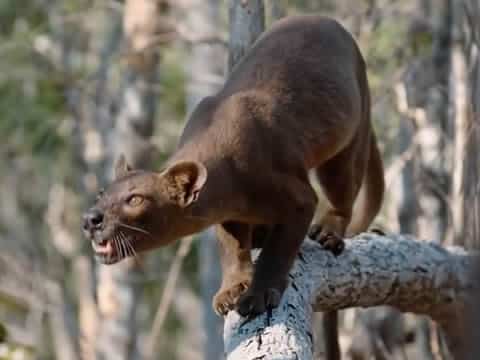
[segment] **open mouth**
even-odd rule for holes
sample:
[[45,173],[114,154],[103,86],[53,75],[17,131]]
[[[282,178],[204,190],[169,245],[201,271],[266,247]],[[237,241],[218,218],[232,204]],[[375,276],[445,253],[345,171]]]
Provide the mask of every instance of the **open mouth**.
[[95,256],[101,263],[108,264],[112,264],[117,262],[122,259],[119,258],[117,250],[112,240],[107,240],[100,243],[96,243],[95,241],[91,241],[93,250],[94,250]]
[[94,251],[96,259],[101,263],[109,265],[120,261],[123,259],[136,256],[136,251],[133,245],[137,237],[122,231],[117,231],[112,237],[105,240],[97,241],[93,239],[91,241],[92,247]]
[[98,244],[92,241],[92,246],[95,252],[100,255],[109,255],[113,253],[114,249],[111,242],[107,240],[101,244]]

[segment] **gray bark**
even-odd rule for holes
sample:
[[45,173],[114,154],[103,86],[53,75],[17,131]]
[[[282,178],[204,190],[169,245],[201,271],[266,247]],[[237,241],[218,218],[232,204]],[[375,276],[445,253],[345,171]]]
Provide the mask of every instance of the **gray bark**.
[[246,53],[251,46],[265,29],[265,9],[263,0],[231,0],[229,10],[229,32],[230,36],[229,45],[229,53],[228,68],[230,73],[234,67]]
[[465,356],[465,339],[461,335],[465,320],[465,309],[480,286],[471,271],[477,258],[468,254],[460,247],[443,248],[433,243],[416,241],[412,238],[400,235],[380,236],[373,234],[361,234],[352,241],[348,239],[345,252],[337,258],[309,240],[305,241],[290,273],[290,284],[283,296],[280,305],[269,314],[264,314],[247,322],[233,311],[227,315],[224,332],[225,348],[228,360],[269,359],[284,359],[311,360],[313,355],[311,329],[312,311],[326,311],[339,310],[351,307],[368,307],[382,305],[393,306],[403,312],[411,312],[429,316],[440,325],[445,332],[452,353],[459,359]]

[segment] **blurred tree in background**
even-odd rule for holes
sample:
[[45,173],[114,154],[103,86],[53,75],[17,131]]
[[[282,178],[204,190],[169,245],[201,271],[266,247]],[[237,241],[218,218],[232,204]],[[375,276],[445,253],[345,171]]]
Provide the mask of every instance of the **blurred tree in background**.
[[[235,0],[1,0],[0,11],[0,320],[9,334],[0,327],[0,359],[59,359],[63,360],[124,359],[221,359],[221,322],[209,307],[218,277],[212,237],[207,232],[193,247],[189,238],[179,244],[108,267],[97,265],[80,231],[81,213],[101,187],[111,179],[113,161],[122,151],[135,166],[159,169],[174,147],[187,115],[199,100],[220,88],[227,73],[228,37],[228,8]],[[389,231],[413,233],[422,238],[478,248],[480,229],[480,115],[479,4],[474,0],[365,0],[354,2],[343,0],[265,0],[266,24],[286,15],[319,12],[337,18],[355,35],[367,60],[373,101],[373,118],[386,164],[387,200],[377,223]],[[402,315],[391,308],[343,311],[339,341],[347,358],[437,358],[444,351],[441,336],[427,320]],[[317,342],[319,359],[322,353],[320,337]]]

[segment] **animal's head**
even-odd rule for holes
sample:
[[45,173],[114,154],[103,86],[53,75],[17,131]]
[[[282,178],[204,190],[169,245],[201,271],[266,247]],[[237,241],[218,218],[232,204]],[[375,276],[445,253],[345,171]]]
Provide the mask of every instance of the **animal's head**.
[[98,260],[106,264],[113,264],[140,251],[145,251],[169,244],[186,233],[189,226],[188,207],[196,201],[206,181],[207,175],[206,169],[200,162],[176,162],[160,173],[137,170],[132,170],[122,155],[115,165],[115,181],[104,190],[100,192],[94,205],[84,214],[83,229],[86,236],[91,242]]

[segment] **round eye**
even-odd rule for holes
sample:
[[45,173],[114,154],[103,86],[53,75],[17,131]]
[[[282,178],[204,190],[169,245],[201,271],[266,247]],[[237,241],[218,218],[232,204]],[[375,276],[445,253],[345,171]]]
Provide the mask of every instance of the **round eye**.
[[128,205],[132,206],[133,207],[137,206],[143,203],[144,199],[142,196],[138,195],[131,195],[127,200]]

